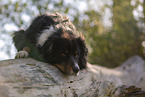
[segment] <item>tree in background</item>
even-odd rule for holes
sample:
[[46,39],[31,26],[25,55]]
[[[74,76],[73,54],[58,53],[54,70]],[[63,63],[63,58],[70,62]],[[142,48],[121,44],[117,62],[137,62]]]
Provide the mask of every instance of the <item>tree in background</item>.
[[116,3],[116,0],[113,0],[113,15],[112,19],[113,23],[113,27],[114,37],[111,38],[114,38],[114,45],[113,50],[117,50],[115,51],[119,53],[116,53],[114,57],[115,58],[120,59],[115,61],[118,62],[116,61],[120,61],[119,63],[124,61],[129,57],[133,56],[134,55],[141,55],[142,57],[142,52],[141,41],[142,43],[141,37],[142,33],[139,29],[137,25],[137,21],[135,19],[133,15],[133,10],[134,10],[133,6],[130,5],[131,1],[132,0],[118,0]]
[[145,0],[143,2],[143,8],[144,20],[144,24],[145,22]]
[[[82,28],[84,29],[84,32],[86,32],[87,41],[91,51],[89,55],[89,61],[92,63],[97,63],[102,64],[109,67],[114,67],[119,65],[123,62],[128,58],[134,55],[138,55],[143,56],[142,52],[142,48],[141,44],[142,40],[141,38],[143,34],[138,25],[136,24],[138,23],[135,19],[133,15],[133,13],[134,7],[130,5],[131,0],[113,0],[113,6],[109,7],[112,11],[113,16],[112,17],[112,21],[113,25],[108,29],[102,26],[102,13],[98,13],[94,11],[90,11],[86,12],[86,15],[90,16],[88,20],[84,20],[84,24]],[[104,7],[107,7],[105,6],[101,8],[104,10]]]

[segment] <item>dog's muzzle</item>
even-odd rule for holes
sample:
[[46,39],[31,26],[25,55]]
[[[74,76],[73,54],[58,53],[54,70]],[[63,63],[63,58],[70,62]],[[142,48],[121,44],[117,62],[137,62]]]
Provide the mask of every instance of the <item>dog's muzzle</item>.
[[78,64],[74,58],[72,56],[70,59],[72,69],[74,73],[78,73],[80,69]]

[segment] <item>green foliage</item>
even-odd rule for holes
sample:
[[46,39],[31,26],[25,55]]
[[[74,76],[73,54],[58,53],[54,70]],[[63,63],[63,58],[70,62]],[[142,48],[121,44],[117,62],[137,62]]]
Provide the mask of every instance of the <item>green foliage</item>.
[[97,64],[96,63],[109,67],[114,67],[119,65],[123,62],[128,58],[134,55],[141,55],[142,57],[142,52],[141,41],[137,40],[137,41],[132,38],[133,37],[127,38],[127,37],[123,35],[121,36],[116,34],[115,35],[116,31],[115,32],[111,31],[112,32],[103,33],[105,34],[100,34],[91,38],[93,39],[89,41],[90,46],[93,47],[92,50],[89,55],[89,62],[93,63]]

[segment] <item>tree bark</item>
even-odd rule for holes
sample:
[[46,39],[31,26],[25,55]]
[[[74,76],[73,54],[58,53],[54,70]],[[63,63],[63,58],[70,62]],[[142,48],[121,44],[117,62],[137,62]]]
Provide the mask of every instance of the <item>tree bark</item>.
[[143,8],[144,20],[144,26],[145,24],[145,0],[143,2]]
[[[43,63],[30,58],[22,59],[17,59],[1,61],[0,64],[0,97],[108,97],[140,97],[145,96],[145,92],[140,89],[141,88],[145,91],[145,69],[144,60],[137,56],[135,56],[127,61],[121,66],[114,69],[110,69],[103,67],[95,65],[92,65],[88,63],[88,69],[86,70],[81,71],[78,76],[70,75],[68,76],[63,74],[55,67],[46,63]],[[131,85],[136,85],[134,86]]]

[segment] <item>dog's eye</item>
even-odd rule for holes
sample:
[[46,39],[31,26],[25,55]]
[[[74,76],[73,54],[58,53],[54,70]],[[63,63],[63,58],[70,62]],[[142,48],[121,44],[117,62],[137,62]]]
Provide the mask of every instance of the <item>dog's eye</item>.
[[75,51],[75,57],[79,57],[79,55],[78,51]]
[[75,55],[79,54],[77,53],[79,52],[75,51]]
[[64,53],[62,53],[61,56],[65,57],[67,55]]
[[68,52],[69,51],[66,51],[60,55],[63,56],[65,56],[63,57],[67,56]]

